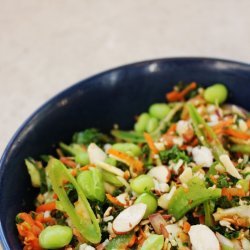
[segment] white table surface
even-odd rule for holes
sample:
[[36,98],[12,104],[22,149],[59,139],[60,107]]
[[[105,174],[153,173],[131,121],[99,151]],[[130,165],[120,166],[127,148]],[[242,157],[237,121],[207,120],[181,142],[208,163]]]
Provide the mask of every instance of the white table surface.
[[0,127],[0,155],[13,134],[23,121],[36,109],[49,98],[78,80],[112,67],[136,61],[162,57],[187,56],[201,56],[227,58],[246,62],[250,61],[250,0],[222,0],[218,1],[192,0],[173,1],[163,0],[110,0],[106,1],[96,0],[2,0],[0,10],[0,108],[1,112]]

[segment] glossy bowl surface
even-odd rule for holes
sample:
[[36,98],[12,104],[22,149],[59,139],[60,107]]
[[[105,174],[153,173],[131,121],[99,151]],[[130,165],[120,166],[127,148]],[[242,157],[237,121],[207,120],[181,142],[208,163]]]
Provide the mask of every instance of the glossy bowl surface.
[[4,249],[22,249],[18,238],[14,222],[15,216],[19,211],[28,211],[32,206],[33,200],[37,191],[32,189],[23,160],[29,156],[36,158],[41,154],[53,152],[55,143],[62,141],[69,141],[73,133],[89,127],[95,127],[108,132],[116,122],[123,129],[130,129],[133,123],[134,116],[146,110],[151,103],[164,101],[166,92],[170,91],[173,86],[180,81],[187,82],[195,81],[205,86],[217,82],[226,84],[230,93],[229,102],[237,104],[249,110],[250,106],[250,66],[246,64],[224,60],[204,58],[168,58],[148,61],[122,66],[91,77],[72,86],[48,101],[26,120],[10,141],[0,161],[0,236]]

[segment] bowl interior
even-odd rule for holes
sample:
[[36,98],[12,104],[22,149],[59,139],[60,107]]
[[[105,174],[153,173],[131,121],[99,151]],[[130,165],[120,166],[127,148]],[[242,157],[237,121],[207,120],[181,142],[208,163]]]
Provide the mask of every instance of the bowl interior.
[[8,146],[0,162],[0,232],[5,249],[22,249],[18,239],[14,221],[16,214],[20,211],[29,211],[33,204],[34,197],[37,191],[31,188],[29,178],[23,160],[30,155],[35,158],[44,153],[52,153],[57,142],[70,140],[73,133],[90,127],[95,127],[107,132],[112,128],[114,124],[119,124],[122,129],[130,129],[133,123],[134,116],[146,110],[151,103],[164,101],[166,92],[170,90],[179,81],[187,82],[195,81],[202,85],[208,85],[212,83],[219,82],[226,84],[230,92],[229,102],[237,104],[250,110],[249,94],[250,72],[250,65],[215,59],[189,58],[174,58],[149,61],[125,66],[99,74],[77,84],[63,92],[49,101],[31,116],[17,132]]

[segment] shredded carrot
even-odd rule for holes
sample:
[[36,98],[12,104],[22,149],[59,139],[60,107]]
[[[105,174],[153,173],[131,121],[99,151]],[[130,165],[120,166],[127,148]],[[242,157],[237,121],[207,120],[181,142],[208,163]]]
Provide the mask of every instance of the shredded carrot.
[[250,139],[250,134],[240,131],[230,128],[226,128],[228,129],[224,129],[223,132],[228,135],[233,137],[241,139],[246,140]]
[[95,167],[95,165],[91,164],[89,164],[84,166],[78,169],[81,171],[84,171],[89,170],[90,167]]
[[174,141],[173,141],[175,137],[172,135],[164,134],[162,137],[162,139],[166,146],[168,148],[172,147],[174,145]]
[[84,171],[89,170],[89,165],[85,165],[87,166],[84,166],[79,169],[80,171]]
[[18,216],[20,218],[26,222],[30,225],[34,225],[34,221],[30,214],[25,213],[23,212],[24,213],[19,213]]
[[140,246],[141,246],[147,237],[143,230],[140,228],[139,233],[138,239],[137,239],[139,247]]
[[32,249],[37,250],[41,250],[41,246],[40,248],[38,237],[40,233],[43,229],[44,228],[42,223],[38,221],[33,220],[33,219],[30,214],[24,213],[17,214],[24,222],[17,224],[17,229],[20,236],[22,237],[24,245],[24,249],[28,249],[26,250]]
[[58,197],[56,193],[53,194],[53,199],[57,199]]
[[245,122],[247,123],[247,127],[250,128],[250,119],[249,119]]
[[244,197],[246,196],[246,194],[243,188],[222,188],[222,196],[225,196],[229,199],[227,200],[231,200],[233,196]]
[[198,142],[199,144],[198,138],[196,138],[191,142],[190,146],[194,147],[198,145]]
[[191,226],[186,220],[183,224],[183,231],[184,233],[188,233],[191,227]]
[[66,157],[60,157],[60,161],[67,166],[73,168],[75,168],[77,165],[74,161]]
[[109,201],[115,205],[124,207],[126,204],[121,203],[117,198],[112,196],[112,195],[107,193],[106,196]]
[[180,101],[184,100],[184,98],[190,91],[194,90],[197,86],[198,85],[194,82],[191,83],[181,91],[180,92],[175,90],[166,94],[166,97],[169,102],[173,102]]
[[134,234],[128,244],[128,247],[132,247],[135,243],[137,238],[135,234]]
[[127,181],[130,177],[130,173],[127,169],[124,173],[124,177]]
[[178,124],[174,123],[173,124],[172,123],[166,133],[167,134],[173,134],[176,130],[177,125]]
[[112,148],[111,147],[108,151],[108,155],[109,154],[113,156],[117,159],[126,164],[130,167],[132,168],[135,173],[139,173],[143,171],[143,164],[142,162],[127,154],[119,151]]
[[77,170],[76,169],[72,169],[71,174],[74,178],[77,174]]
[[186,243],[189,241],[189,237],[187,233],[181,232],[179,232],[178,235],[179,239],[180,237],[181,242]]
[[153,139],[149,133],[144,133],[144,137],[150,149],[153,153],[153,154],[157,154],[159,152],[154,143]]
[[56,202],[53,201],[53,202],[46,203],[41,205],[36,208],[36,212],[38,213],[42,212],[49,211],[56,209]]
[[224,127],[226,127],[232,125],[234,122],[233,118],[229,118],[229,119],[218,122],[216,125],[212,126],[213,130],[220,129]]

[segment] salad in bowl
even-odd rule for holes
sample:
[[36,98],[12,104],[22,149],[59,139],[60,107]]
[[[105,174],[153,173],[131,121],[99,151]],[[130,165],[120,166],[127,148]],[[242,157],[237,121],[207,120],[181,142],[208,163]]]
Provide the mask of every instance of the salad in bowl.
[[187,85],[177,84],[172,91],[166,94],[166,102],[152,104],[147,111],[135,117],[134,129],[130,131],[121,130],[117,123],[108,135],[94,128],[76,132],[69,143],[59,142],[55,155],[41,155],[40,159],[26,158],[25,162],[33,187],[40,189],[35,201],[35,208],[31,211],[20,211],[16,217],[17,230],[24,249],[62,249],[69,250],[73,249],[86,250],[96,249],[100,250],[123,249],[159,250],[163,249],[200,250],[211,249],[215,250],[226,249],[250,249],[250,202],[249,191],[250,169],[250,120],[247,111],[235,105],[225,104],[228,96],[228,89],[222,84],[218,83],[205,88],[194,82]]

